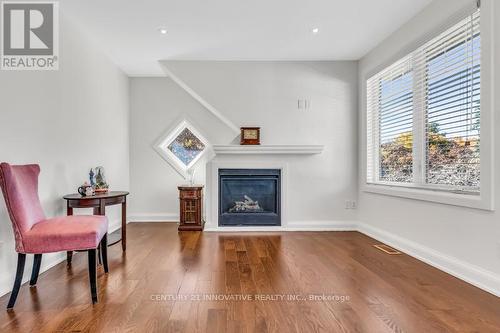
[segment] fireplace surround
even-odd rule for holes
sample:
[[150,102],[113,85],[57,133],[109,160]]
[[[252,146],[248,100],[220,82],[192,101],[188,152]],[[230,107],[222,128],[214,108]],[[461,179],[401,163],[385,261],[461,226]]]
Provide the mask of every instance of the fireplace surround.
[[[289,172],[290,167],[300,174],[300,164],[303,159],[315,158],[314,155],[321,154],[324,146],[314,145],[264,145],[257,146],[223,145],[211,145],[215,155],[206,165],[205,218],[206,216],[205,231],[232,232],[250,232],[261,231],[265,232],[289,230],[311,230],[310,226],[294,220],[289,220],[290,211],[288,190],[290,181]],[[219,171],[224,169],[274,169],[280,171],[280,225],[219,225]],[[259,200],[249,196],[254,202]],[[244,201],[240,198],[236,201]],[[320,222],[321,227],[324,223]]]

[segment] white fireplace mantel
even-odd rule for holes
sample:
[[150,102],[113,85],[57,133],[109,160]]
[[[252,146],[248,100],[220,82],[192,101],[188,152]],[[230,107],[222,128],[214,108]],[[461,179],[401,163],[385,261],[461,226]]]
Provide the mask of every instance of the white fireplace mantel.
[[[254,231],[289,230],[293,229],[293,225],[289,224],[288,217],[288,196],[287,189],[289,180],[288,175],[289,163],[293,164],[297,156],[309,156],[322,153],[324,145],[302,145],[286,144],[264,145],[236,145],[211,145],[215,156],[207,164],[206,175],[205,218],[206,222],[205,227],[205,231]],[[218,200],[219,182],[219,170],[227,168],[260,169],[281,169],[281,226],[243,227],[223,227],[218,225],[218,214],[219,204]],[[289,156],[293,159],[283,158]]]
[[213,150],[216,155],[225,154],[294,154],[319,154],[323,151],[324,147],[323,145],[306,145],[280,144],[278,145],[213,145]]

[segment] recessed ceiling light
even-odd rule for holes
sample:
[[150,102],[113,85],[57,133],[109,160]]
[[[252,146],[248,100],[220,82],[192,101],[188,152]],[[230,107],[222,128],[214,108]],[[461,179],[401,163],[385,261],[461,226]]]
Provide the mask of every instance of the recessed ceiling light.
[[319,32],[319,28],[313,28],[312,31],[313,34],[318,34]]
[[162,27],[158,28],[158,31],[162,34],[164,35],[168,33],[166,32],[168,32],[166,28]]

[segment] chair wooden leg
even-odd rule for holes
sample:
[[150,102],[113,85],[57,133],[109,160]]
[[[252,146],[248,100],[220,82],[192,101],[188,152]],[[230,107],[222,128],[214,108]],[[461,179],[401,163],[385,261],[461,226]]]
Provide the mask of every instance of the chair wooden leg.
[[67,251],[67,265],[70,266],[71,266],[72,261],[73,251]]
[[30,281],[30,286],[35,286],[37,283],[38,278],[41,264],[42,256],[42,254],[35,254],[31,278]]
[[102,263],[101,249],[101,245],[100,244],[97,248],[97,255],[98,265],[101,265]]
[[25,264],[26,256],[27,255],[22,253],[18,253],[18,259],[16,275],[14,284],[13,288],[7,307],[7,309],[12,309],[14,306],[18,295],[22,280]]
[[102,257],[102,261],[105,273],[108,273],[108,268],[107,249],[107,232],[103,237],[100,243],[101,253]]
[[91,288],[92,303],[94,304],[98,302],[97,291],[97,286],[96,265],[96,254],[97,250],[95,249],[90,249],[92,250],[88,250],[88,258],[89,272],[90,290]]

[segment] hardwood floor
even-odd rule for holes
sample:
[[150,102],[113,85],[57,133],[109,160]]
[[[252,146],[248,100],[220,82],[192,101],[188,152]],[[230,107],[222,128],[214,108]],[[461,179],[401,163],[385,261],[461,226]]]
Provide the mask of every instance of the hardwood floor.
[[[406,255],[389,256],[371,246],[379,242],[356,232],[307,232],[234,234],[189,232],[177,233],[175,223],[133,223],[128,225],[128,244],[126,256],[118,245],[108,249],[110,273],[105,276],[101,266],[98,271],[99,303],[92,307],[87,274],[87,257],[85,253],[75,253],[71,269],[63,262],[41,275],[37,287],[32,289],[23,284],[13,313],[5,311],[8,294],[0,299],[0,332],[255,332],[500,332],[500,299],[414,259]],[[310,295],[336,297],[330,300],[309,299]],[[293,300],[296,294],[307,300]],[[224,295],[233,297],[238,299],[223,299]]]

